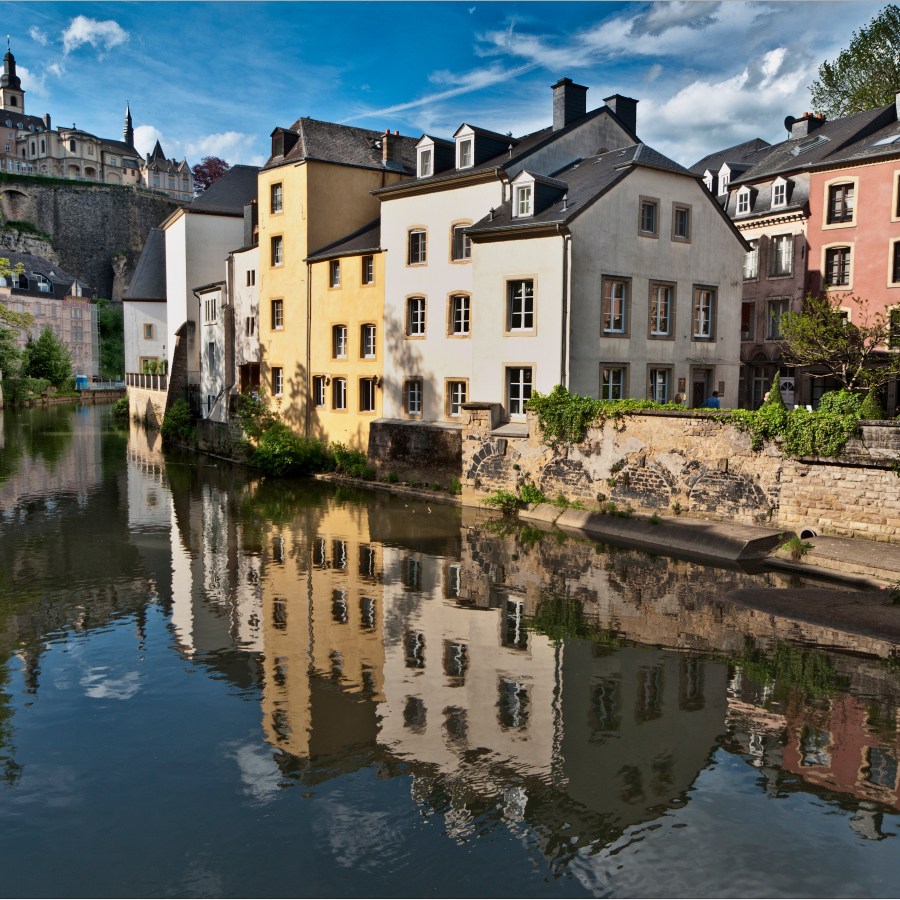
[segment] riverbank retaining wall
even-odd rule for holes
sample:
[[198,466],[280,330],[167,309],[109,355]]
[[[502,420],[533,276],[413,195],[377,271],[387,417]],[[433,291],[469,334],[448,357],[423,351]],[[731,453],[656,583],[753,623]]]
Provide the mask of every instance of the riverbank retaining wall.
[[384,419],[370,423],[367,458],[380,478],[393,474],[403,481],[433,483],[449,488],[453,479],[458,479],[462,462],[462,432],[459,427],[424,424]]
[[166,407],[167,397],[167,392],[163,390],[154,390],[129,386],[127,390],[127,394],[129,401],[129,417],[140,421],[149,427],[157,430],[161,428]]
[[651,411],[589,429],[585,440],[577,444],[545,445],[536,418],[529,415],[527,437],[496,428],[497,410],[489,404],[469,404],[465,409],[468,420],[461,436],[463,503],[477,505],[493,490],[515,491],[525,483],[535,484],[551,501],[561,495],[591,508],[613,501],[619,509],[629,506],[642,513],[682,511],[694,517],[851,537],[900,543],[900,479],[891,468],[900,447],[900,426],[891,422],[863,426],[861,437],[850,441],[842,458],[831,460],[795,460],[784,457],[778,444],[768,443],[754,451],[750,436],[706,413]]

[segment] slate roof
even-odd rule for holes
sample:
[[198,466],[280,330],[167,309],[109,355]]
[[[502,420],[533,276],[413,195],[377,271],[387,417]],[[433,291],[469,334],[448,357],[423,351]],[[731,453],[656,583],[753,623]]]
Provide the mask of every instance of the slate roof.
[[900,121],[895,121],[849,145],[843,151],[829,156],[823,165],[850,164],[858,162],[873,161],[880,158],[891,158],[900,155]]
[[15,266],[21,263],[24,269],[24,275],[27,277],[39,274],[47,278],[52,284],[54,288],[50,296],[62,297],[70,286],[77,281],[81,284],[84,294],[90,294],[90,289],[84,282],[62,269],[59,265],[40,256],[3,249],[3,257],[9,259],[11,265]]
[[150,230],[130,283],[124,295],[125,301],[167,301],[166,285],[166,259],[164,231],[158,227]]
[[258,167],[246,165],[234,165],[217,181],[187,207],[189,211],[244,216],[244,206],[257,198],[257,185]]
[[[382,132],[303,117],[297,120],[288,130],[299,134],[299,140],[284,157],[270,157],[263,169],[304,160],[317,160],[373,169],[384,170],[390,168],[384,164],[381,146]],[[401,158],[402,170],[407,174],[414,174],[416,166],[415,138],[400,135],[393,138],[401,142]]]
[[9,110],[0,110],[0,127],[13,128],[20,130],[28,131],[29,125],[33,125],[36,132],[39,127],[42,132],[46,132],[46,125],[41,117],[20,113],[16,113]]
[[347,236],[311,254],[306,258],[306,262],[312,262],[365,253],[375,253],[381,251],[380,232],[380,219],[376,219]]
[[639,143],[628,147],[611,151],[579,161],[556,175],[554,179],[561,187],[559,200],[533,216],[513,218],[511,201],[507,201],[493,213],[493,219],[489,214],[467,230],[472,235],[494,231],[543,225],[566,224],[576,217],[592,203],[639,166],[659,169],[686,176],[696,181],[698,177],[666,156],[643,144]]
[[[796,173],[793,177],[789,174],[784,177],[789,183],[788,190],[790,191],[787,204],[772,209],[773,179],[750,187],[756,194],[747,213],[737,214],[737,191],[731,191],[724,203],[725,211],[730,218],[737,222],[757,218],[766,214],[780,216],[786,213],[802,211],[808,208],[810,183],[808,176],[804,173]],[[725,198],[719,197],[720,203]]]
[[753,160],[759,156],[759,152],[771,146],[768,142],[760,138],[755,138],[734,146],[708,155],[690,167],[691,172],[702,175],[705,171],[718,172],[722,165],[727,162],[731,166],[735,165],[745,167],[753,164]]

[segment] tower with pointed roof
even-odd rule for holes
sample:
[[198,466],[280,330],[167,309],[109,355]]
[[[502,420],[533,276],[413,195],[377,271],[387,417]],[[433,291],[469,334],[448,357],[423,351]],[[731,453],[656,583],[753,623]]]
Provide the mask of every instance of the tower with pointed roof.
[[130,104],[126,103],[125,117],[123,131],[123,142],[130,147],[134,148],[134,132],[131,113],[130,112]]
[[4,56],[3,73],[0,77],[0,109],[7,111],[12,111],[20,114],[24,113],[24,91],[21,86],[21,81],[17,75],[15,58],[8,46],[7,51]]

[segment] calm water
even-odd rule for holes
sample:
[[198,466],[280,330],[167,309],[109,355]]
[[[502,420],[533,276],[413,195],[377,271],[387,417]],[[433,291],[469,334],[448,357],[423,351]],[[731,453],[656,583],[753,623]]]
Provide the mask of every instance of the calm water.
[[266,484],[215,461],[164,457],[150,435],[118,428],[104,407],[6,413],[0,434],[0,892],[4,896],[441,896],[895,896],[900,875],[897,732],[900,672],[839,633],[808,628],[735,607],[725,598],[735,587],[788,587],[782,575],[716,568],[491,524],[451,507],[304,482]]

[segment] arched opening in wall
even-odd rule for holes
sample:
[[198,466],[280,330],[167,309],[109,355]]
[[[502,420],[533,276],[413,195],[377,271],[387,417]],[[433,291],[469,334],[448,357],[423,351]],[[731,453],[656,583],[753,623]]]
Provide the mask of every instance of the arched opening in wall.
[[120,184],[121,180],[118,174],[114,173],[109,173],[107,176],[107,183],[114,184]]
[[817,533],[813,528],[806,527],[800,531],[800,539],[805,540],[817,537]]
[[86,167],[84,170],[84,177],[88,179],[95,180],[97,176],[97,172],[95,168],[91,167]]
[[73,165],[68,165],[66,171],[66,176],[71,179],[76,179],[80,177],[81,172],[79,166]]
[[0,197],[0,204],[3,214],[6,219],[18,221],[26,217],[29,196],[17,190],[5,190]]

